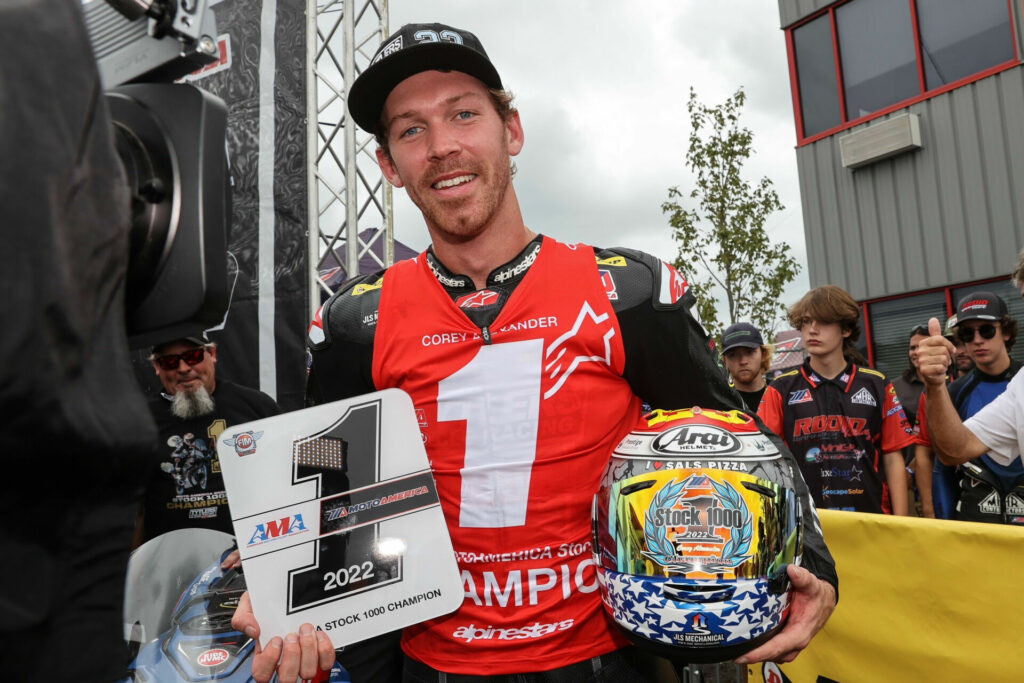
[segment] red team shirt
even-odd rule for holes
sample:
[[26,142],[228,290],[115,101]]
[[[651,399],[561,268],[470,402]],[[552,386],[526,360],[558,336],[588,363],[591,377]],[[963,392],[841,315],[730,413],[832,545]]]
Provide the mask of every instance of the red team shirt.
[[851,364],[833,380],[822,378],[810,368],[809,358],[801,368],[779,376],[767,387],[758,410],[759,415],[769,427],[784,439],[796,458],[816,505],[823,508],[892,513],[882,458],[883,453],[898,451],[914,442],[914,436],[894,388],[881,372]]
[[[590,540],[590,507],[609,453],[637,419],[642,406],[622,376],[624,357],[621,331],[598,272],[593,251],[549,240],[489,329],[491,343],[452,301],[422,257],[394,265],[385,275],[373,360],[374,385],[402,387],[425,416],[421,427],[462,574],[466,600],[457,612],[405,630],[402,647],[412,656],[433,667],[455,673],[479,671],[482,661],[495,673],[556,668],[616,649],[626,643],[603,615]],[[402,292],[420,291],[414,305]]]

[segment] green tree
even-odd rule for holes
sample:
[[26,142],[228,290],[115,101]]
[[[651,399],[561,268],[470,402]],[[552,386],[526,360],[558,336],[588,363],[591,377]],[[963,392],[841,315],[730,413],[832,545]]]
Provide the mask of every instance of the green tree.
[[[662,206],[679,247],[675,266],[689,282],[698,300],[697,308],[704,325],[718,338],[725,326],[741,320],[750,320],[770,339],[785,308],[780,300],[784,286],[794,279],[800,269],[787,244],[772,244],[764,228],[765,222],[773,213],[784,209],[769,178],[764,177],[754,186],[741,177],[742,166],[752,153],[753,133],[738,122],[746,96],[741,88],[721,105],[707,106],[698,101],[695,91],[691,86],[688,106],[691,128],[686,164],[696,178],[696,184],[687,196],[696,202],[697,208],[683,207],[684,193],[677,187],[668,188],[668,200]],[[716,289],[725,297],[728,320],[720,323],[716,304]]]

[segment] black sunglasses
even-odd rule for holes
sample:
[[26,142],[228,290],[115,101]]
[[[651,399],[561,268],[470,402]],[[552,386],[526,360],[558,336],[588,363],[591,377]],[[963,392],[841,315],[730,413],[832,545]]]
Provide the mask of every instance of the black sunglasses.
[[184,360],[187,365],[194,366],[203,361],[206,349],[203,347],[197,347],[178,354],[168,354],[157,357],[153,359],[161,369],[166,371],[175,370],[179,367],[180,361]]
[[957,329],[957,336],[960,341],[964,343],[968,343],[973,341],[975,337],[975,330],[979,333],[984,340],[992,339],[996,335],[997,329],[995,325],[990,323],[985,323],[975,328],[960,326]]

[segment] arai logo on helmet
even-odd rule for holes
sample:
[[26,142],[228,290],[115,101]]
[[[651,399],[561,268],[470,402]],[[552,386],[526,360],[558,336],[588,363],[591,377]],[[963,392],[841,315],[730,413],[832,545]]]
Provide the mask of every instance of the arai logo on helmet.
[[708,425],[684,425],[669,430],[658,436],[653,443],[653,448],[656,452],[672,454],[693,453],[722,454],[733,453],[739,451],[741,445],[738,438],[726,430]]
[[221,664],[227,661],[229,657],[229,653],[225,650],[220,648],[208,650],[200,654],[197,659],[197,664],[207,667],[213,667]]

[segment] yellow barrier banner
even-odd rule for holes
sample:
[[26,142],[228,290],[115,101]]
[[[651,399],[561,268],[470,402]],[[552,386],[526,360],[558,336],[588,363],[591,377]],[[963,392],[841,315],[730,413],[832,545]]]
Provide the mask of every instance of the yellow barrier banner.
[[773,683],[945,681],[1024,682],[1024,527],[822,510],[819,512],[826,541],[835,559],[840,580],[840,601],[829,621],[794,662],[783,665],[748,665],[748,681]]

